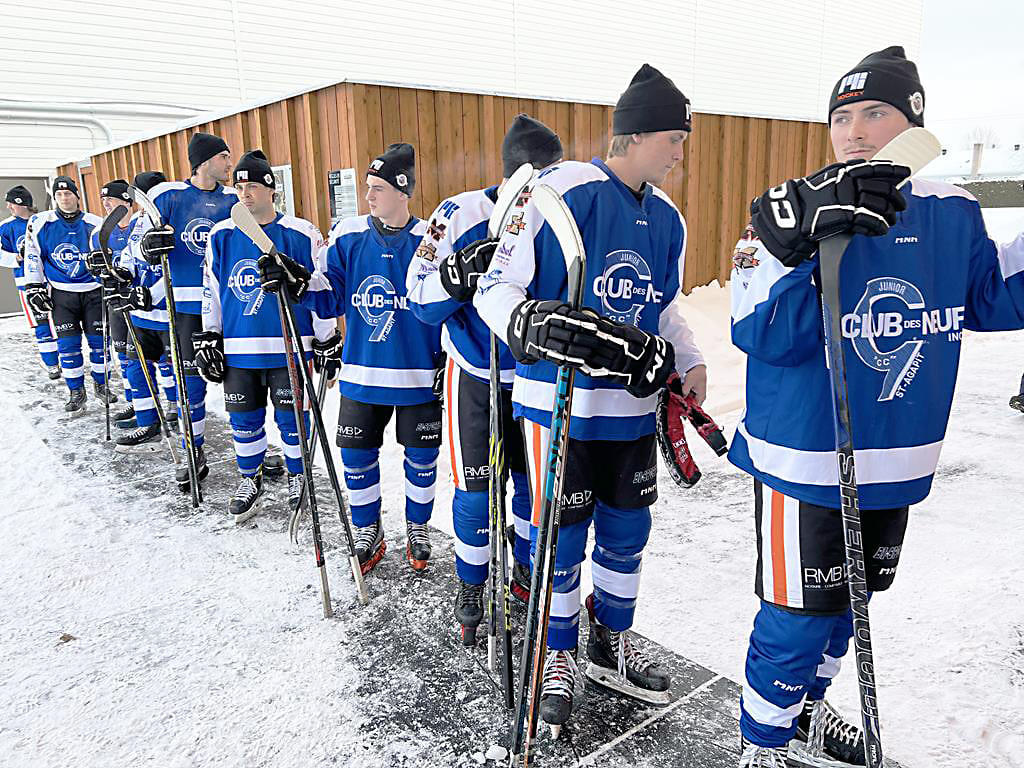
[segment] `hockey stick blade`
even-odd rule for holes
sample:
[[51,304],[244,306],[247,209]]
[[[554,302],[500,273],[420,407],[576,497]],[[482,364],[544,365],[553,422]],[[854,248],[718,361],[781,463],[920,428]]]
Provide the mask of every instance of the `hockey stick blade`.
[[134,202],[137,203],[150,219],[154,227],[158,227],[162,226],[162,217],[155,205],[146,193],[136,187],[132,186],[129,191]]
[[910,176],[914,176],[929,163],[941,154],[941,143],[931,132],[922,127],[913,127],[898,135],[889,142],[877,153],[873,159],[890,161],[897,165],[908,167],[911,171]]
[[231,207],[231,218],[233,222],[263,253],[268,254],[276,253],[276,249],[271,239],[262,229],[244,203],[238,202]]
[[492,238],[499,238],[506,223],[507,218],[516,205],[522,192],[532,180],[535,172],[533,166],[529,163],[524,163],[505,181],[488,222],[488,236]]
[[585,252],[581,235],[571,212],[561,196],[547,184],[539,183],[534,188],[532,198],[534,205],[551,228],[562,250],[569,276],[568,282],[571,286],[575,282],[573,271],[578,270],[581,261],[577,256]]
[[129,212],[128,206],[122,205],[117,205],[104,219],[99,230],[98,237],[100,248],[104,255],[104,260],[109,263],[107,256],[110,253],[109,242],[110,237],[114,230]]

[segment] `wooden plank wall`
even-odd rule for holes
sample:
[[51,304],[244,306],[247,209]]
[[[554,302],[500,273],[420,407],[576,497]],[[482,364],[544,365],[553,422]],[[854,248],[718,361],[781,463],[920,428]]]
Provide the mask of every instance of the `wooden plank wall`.
[[[611,121],[611,106],[349,83],[342,83],[94,156],[86,189],[88,210],[99,212],[98,188],[115,177],[128,179],[141,170],[161,170],[174,180],[188,177],[187,145],[189,136],[198,129],[225,137],[236,158],[249,149],[261,147],[274,165],[291,164],[296,215],[312,220],[326,233],[330,214],[326,183],[328,171],[355,166],[360,181],[363,169],[392,142],[407,141],[416,147],[416,190],[410,207],[415,215],[425,217],[447,196],[498,182],[501,176],[500,144],[505,131],[517,113],[524,112],[541,120],[558,132],[569,159],[585,160],[606,154]],[[684,160],[662,185],[685,214],[689,235],[685,279],[686,289],[727,278],[734,244],[747,221],[749,201],[771,184],[824,166],[831,158],[827,128],[824,124],[697,113]],[[73,163],[56,170],[81,179]],[[366,211],[360,188],[360,213]]]

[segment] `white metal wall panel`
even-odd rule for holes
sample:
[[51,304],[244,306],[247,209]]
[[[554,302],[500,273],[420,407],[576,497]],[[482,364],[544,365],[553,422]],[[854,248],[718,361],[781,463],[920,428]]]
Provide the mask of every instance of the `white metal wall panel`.
[[[433,0],[391,0],[385,4],[353,0],[246,0],[47,0],[5,0],[0,39],[0,65],[5,73],[26,72],[29,76],[9,79],[0,95],[0,173],[38,174],[101,143],[84,127],[7,125],[3,99],[61,102],[111,100],[185,105],[198,111],[224,110],[343,79],[612,103],[640,63],[647,61],[665,71],[687,93],[698,111],[823,120],[826,99],[834,80],[867,52],[892,44],[903,44],[912,58],[919,52],[923,0],[864,0],[855,8],[826,0],[788,0],[783,4],[751,0],[651,0],[637,4],[599,0]],[[111,126],[118,142],[169,129],[180,117],[106,117],[98,104],[95,115]]]

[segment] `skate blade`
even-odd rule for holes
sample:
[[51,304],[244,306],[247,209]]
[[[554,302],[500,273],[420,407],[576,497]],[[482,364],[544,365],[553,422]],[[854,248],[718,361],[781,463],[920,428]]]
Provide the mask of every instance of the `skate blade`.
[[156,442],[143,443],[135,445],[130,445],[116,444],[114,449],[116,453],[128,455],[141,455],[158,453],[165,447],[163,442],[158,441]]
[[590,662],[584,671],[586,677],[599,686],[629,698],[655,706],[667,706],[671,701],[670,691],[654,691],[645,689],[635,685],[620,677],[616,670],[610,670]]
[[422,571],[427,568],[429,561],[425,559],[419,560],[412,557],[410,548],[407,544],[406,555],[407,559],[413,569],[417,571]]
[[551,740],[558,740],[561,732],[562,726],[561,724],[548,724]]
[[464,625],[461,625],[461,637],[462,645],[466,647],[476,647],[476,639],[477,627],[473,627]]
[[364,563],[361,564],[360,568],[363,575],[365,575],[377,565],[381,560],[386,552],[387,546],[386,542],[382,542],[380,547],[375,554]]
[[257,501],[250,509],[243,513],[231,516],[235,524],[239,525],[244,523],[251,519],[258,514],[262,505],[260,501]]
[[[787,764],[792,768],[864,768],[847,762],[835,759],[823,754],[814,754],[808,748],[806,742],[794,738],[789,745]],[[887,760],[883,760],[883,768],[892,764]]]

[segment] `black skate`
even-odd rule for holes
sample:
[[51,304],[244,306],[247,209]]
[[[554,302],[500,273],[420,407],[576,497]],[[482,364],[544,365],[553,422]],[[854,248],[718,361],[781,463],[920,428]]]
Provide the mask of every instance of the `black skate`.
[[741,756],[738,764],[739,768],[787,768],[788,747],[763,747],[752,744],[741,738]]
[[668,673],[636,643],[632,633],[628,630],[618,632],[605,627],[596,619],[593,606],[594,598],[591,594],[586,601],[590,624],[587,648],[589,662],[585,674],[594,682],[617,693],[657,706],[666,706],[670,700],[669,688],[671,682]]
[[137,427],[136,414],[133,403],[125,404],[127,405],[110,416],[116,427],[120,429],[133,429]]
[[1009,406],[1013,409],[1018,411],[1024,414],[1024,394],[1017,394],[1019,395],[1012,396],[1009,400]]
[[259,510],[262,493],[262,466],[254,476],[243,476],[237,489],[229,504],[228,511],[235,523],[240,524],[252,518]]
[[[180,468],[176,470],[175,477],[179,490],[184,493],[190,493],[190,486],[187,456],[185,456]],[[203,447],[199,446],[195,450],[197,477],[198,482],[200,483],[208,476],[209,471]]]
[[568,721],[573,710],[582,699],[584,691],[584,682],[579,670],[575,656],[575,651],[549,649],[546,653],[544,666],[540,704],[540,712],[542,720],[549,725],[552,737],[557,740],[562,726]]
[[268,450],[264,457],[263,466],[263,474],[266,479],[278,479],[285,475],[285,464],[284,457],[280,454],[272,452]]
[[62,377],[62,371],[58,364],[53,366],[47,366],[46,370],[49,380],[53,381],[58,380]]
[[118,398],[107,386],[98,381],[94,381],[94,392],[96,397],[100,403],[106,402],[111,403],[117,402]]
[[165,418],[168,428],[172,432],[177,432],[179,428],[178,413],[177,415],[176,407],[172,402],[165,413]]
[[383,536],[383,531],[380,518],[369,526],[355,528],[354,535],[355,552],[359,561],[361,570],[364,575],[370,571],[382,558],[386,550],[386,543]]
[[427,567],[431,554],[431,547],[428,529],[426,524],[407,521],[407,543],[406,556],[413,569],[419,571],[423,570]]
[[475,646],[477,629],[483,618],[483,606],[482,601],[484,584],[473,584],[460,580],[458,592],[455,605],[454,614],[461,627],[461,637],[463,645],[469,647]]
[[288,502],[289,508],[292,512],[297,508],[300,498],[305,479],[304,473],[288,473]]
[[85,412],[86,408],[86,394],[84,386],[76,389],[70,390],[69,399],[65,406],[65,411],[72,416],[78,416]]
[[150,453],[159,451],[161,444],[161,431],[158,423],[153,425],[139,427],[116,438],[115,451],[119,453]]
[[511,596],[519,603],[524,606],[528,605],[531,587],[531,574],[528,566],[515,561],[513,566],[509,588]]
[[848,766],[865,766],[865,758],[863,733],[857,725],[845,721],[839,713],[826,702],[822,701],[805,701],[803,710],[799,716],[796,736],[790,745],[793,754],[806,764],[826,768],[844,768]]

